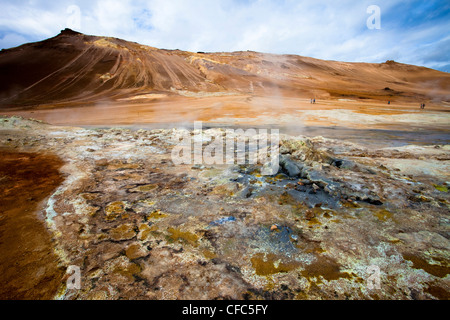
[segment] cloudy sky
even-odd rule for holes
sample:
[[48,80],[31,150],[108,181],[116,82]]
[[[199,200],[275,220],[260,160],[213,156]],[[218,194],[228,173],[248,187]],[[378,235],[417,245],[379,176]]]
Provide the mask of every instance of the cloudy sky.
[[38,41],[54,36],[66,27],[91,35],[112,36],[161,48],[195,51],[226,51],[249,50],[271,53],[287,53],[332,60],[368,62],[383,62],[389,59],[412,64],[425,66],[450,72],[450,0],[410,1],[406,0],[339,0],[136,0],[62,0],[54,1],[32,0],[0,0],[0,48],[10,48],[27,42]]

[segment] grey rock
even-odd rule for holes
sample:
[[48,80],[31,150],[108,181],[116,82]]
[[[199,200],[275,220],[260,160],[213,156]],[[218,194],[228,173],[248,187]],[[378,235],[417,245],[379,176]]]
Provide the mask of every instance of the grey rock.
[[250,186],[248,186],[246,187],[240,191],[237,195],[239,198],[249,198],[252,194],[253,188]]
[[288,157],[286,156],[281,156],[280,159],[280,166],[287,172],[290,177],[295,177],[300,175],[301,171],[301,170],[297,164]]

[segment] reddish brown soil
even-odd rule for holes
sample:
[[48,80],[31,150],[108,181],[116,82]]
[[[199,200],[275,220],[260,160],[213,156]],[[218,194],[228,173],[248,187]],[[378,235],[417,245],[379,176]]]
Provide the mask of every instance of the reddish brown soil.
[[0,299],[30,300],[45,299],[50,299],[56,294],[65,271],[58,267],[58,258],[52,248],[51,237],[41,217],[37,214],[41,208],[40,203],[64,180],[59,171],[63,161],[54,156],[29,153],[19,153],[3,151],[0,154],[0,282]]
[[[249,51],[208,53],[158,49],[119,39],[86,35],[65,29],[57,36],[40,42],[27,44],[0,52],[0,114],[30,117],[58,125],[104,125],[167,124],[192,122],[196,120],[210,123],[258,125],[294,123],[299,125],[318,126],[336,125],[325,117],[329,110],[345,110],[364,115],[410,114],[440,112],[446,118],[450,104],[450,74],[422,67],[388,61],[384,63],[352,63],[322,60],[294,55],[276,55]],[[355,128],[365,123],[345,111],[345,121],[353,120]],[[426,110],[419,109],[421,103],[426,103]],[[316,98],[316,104],[310,104],[312,98]]]
[[[163,96],[170,99],[184,95],[202,97],[212,94],[228,94],[251,95],[278,99],[278,104],[271,106],[276,109],[283,109],[282,99],[292,98],[328,100],[353,99],[363,102],[374,101],[385,103],[389,100],[396,103],[407,102],[415,104],[448,101],[450,88],[450,74],[422,67],[388,61],[384,63],[352,63],[322,60],[294,55],[276,55],[249,51],[205,53],[158,49],[119,39],[85,35],[64,29],[58,36],[39,42],[26,44],[0,52],[0,111],[46,108],[97,105],[108,105],[112,102],[139,98],[139,103],[150,102]],[[251,103],[247,105],[258,107]]]
[[[361,128],[386,128],[386,123],[393,120],[388,117],[392,115],[405,115],[404,120],[410,115],[424,114],[422,125],[436,126],[427,122],[426,114],[442,113],[442,117],[448,117],[448,107],[434,103],[427,104],[426,110],[420,111],[419,104],[403,102],[389,105],[383,102],[375,102],[318,100],[315,104],[310,104],[310,99],[294,98],[285,98],[281,99],[266,97],[254,97],[242,95],[231,96],[191,98],[183,97],[171,97],[150,102],[112,102],[94,105],[76,106],[38,107],[32,110],[9,111],[1,112],[2,115],[14,116],[14,115],[41,120],[54,125],[85,126],[150,125],[169,124],[192,123],[197,120],[205,123],[236,124],[252,125],[285,124],[293,123],[299,126],[332,126],[330,118],[326,116],[328,111],[341,110],[369,116],[374,115],[386,116],[385,121],[367,125],[356,117],[347,117],[348,113],[343,113],[346,121],[340,125]],[[312,111],[317,112],[303,117],[304,111]],[[401,125],[403,129],[409,129]]]

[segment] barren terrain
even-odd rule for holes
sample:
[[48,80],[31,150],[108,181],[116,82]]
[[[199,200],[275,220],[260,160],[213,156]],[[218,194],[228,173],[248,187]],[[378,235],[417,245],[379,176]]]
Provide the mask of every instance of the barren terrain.
[[[82,270],[82,290],[66,290],[62,275],[55,271],[55,277],[62,280],[54,297],[69,299],[245,299],[448,299],[449,160],[449,145],[416,146],[412,145],[396,148],[369,148],[349,142],[319,138],[283,136],[280,145],[282,156],[292,160],[303,170],[297,175],[290,175],[283,165],[278,175],[262,176],[258,165],[215,165],[209,166],[173,165],[171,158],[174,130],[87,129],[54,126],[13,117],[1,119],[0,140],[5,149],[36,154],[55,154],[65,162],[60,171],[66,180],[45,201],[38,213],[51,234],[53,250],[58,256],[58,269],[77,264]],[[374,291],[367,288],[368,266],[377,265],[381,272],[381,288]],[[17,194],[17,201],[26,201],[27,194]],[[12,179],[14,173],[6,172],[2,179]],[[52,170],[36,165],[35,171]],[[222,129],[208,129],[219,134]]]
[[[0,52],[0,251],[1,299],[449,299],[450,197],[449,73],[389,61],[381,64],[326,61],[291,55],[273,55],[254,52],[202,53],[158,49],[118,39],[90,36],[64,29],[60,36]],[[173,164],[172,153],[176,136],[193,127],[193,121],[203,121],[203,130],[189,133],[206,148],[211,141],[207,134],[224,136],[229,128],[280,129],[280,170],[273,175],[263,175],[261,164]],[[81,267],[81,290],[67,288],[65,272],[69,266]],[[369,288],[368,281],[374,266],[380,270],[380,288]]]

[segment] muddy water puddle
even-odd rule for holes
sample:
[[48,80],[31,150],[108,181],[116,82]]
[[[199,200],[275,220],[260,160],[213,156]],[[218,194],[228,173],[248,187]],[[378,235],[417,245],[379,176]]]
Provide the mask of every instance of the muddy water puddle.
[[64,180],[59,171],[63,161],[54,156],[29,153],[18,153],[3,151],[0,154],[0,282],[0,299],[51,299],[57,291],[64,273],[58,266],[58,258],[53,252],[51,237],[43,221],[38,215],[41,202]]

